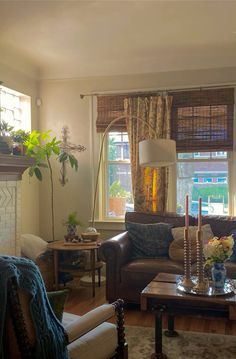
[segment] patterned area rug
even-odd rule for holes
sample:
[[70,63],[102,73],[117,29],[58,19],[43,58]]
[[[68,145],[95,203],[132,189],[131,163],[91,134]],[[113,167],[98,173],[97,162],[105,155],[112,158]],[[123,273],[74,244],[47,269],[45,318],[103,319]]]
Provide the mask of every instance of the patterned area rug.
[[[168,359],[236,359],[236,340],[235,336],[205,333],[192,332],[178,331],[179,337],[169,338],[163,335],[163,351],[168,357]],[[152,328],[130,326],[126,326],[126,338],[129,348],[129,359],[149,359],[154,350],[154,329]]]

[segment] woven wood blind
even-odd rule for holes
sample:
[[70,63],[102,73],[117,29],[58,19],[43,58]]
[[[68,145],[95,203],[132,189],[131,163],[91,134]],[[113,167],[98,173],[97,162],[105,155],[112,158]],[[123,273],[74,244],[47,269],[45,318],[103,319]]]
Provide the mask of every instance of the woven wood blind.
[[233,129],[234,107],[234,88],[226,88],[224,89],[216,89],[178,92],[172,93],[173,99],[171,122],[171,138],[176,139],[177,152],[216,151],[229,151],[233,149]]
[[[114,119],[124,115],[124,100],[125,96],[119,95],[114,95],[110,96],[98,96],[97,99],[97,120],[96,122],[97,132],[105,132],[105,130],[110,123]],[[120,121],[114,123],[114,124],[110,129],[110,131],[125,132],[127,131],[125,118]]]

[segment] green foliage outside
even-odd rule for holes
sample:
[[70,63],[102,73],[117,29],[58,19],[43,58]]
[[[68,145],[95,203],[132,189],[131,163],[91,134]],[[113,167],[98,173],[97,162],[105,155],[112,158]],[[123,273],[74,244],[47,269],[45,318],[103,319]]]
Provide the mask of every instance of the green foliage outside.
[[192,199],[193,201],[197,201],[199,197],[201,197],[203,202],[208,202],[208,198],[209,196],[212,197],[224,198],[224,201],[225,205],[228,204],[228,188],[225,184],[225,186],[217,186],[213,185],[215,186],[210,186],[203,188],[198,188],[194,186],[193,188],[192,195]]
[[109,195],[110,197],[114,197],[129,198],[131,194],[122,187],[120,182],[121,181],[117,180],[110,185],[109,190]]

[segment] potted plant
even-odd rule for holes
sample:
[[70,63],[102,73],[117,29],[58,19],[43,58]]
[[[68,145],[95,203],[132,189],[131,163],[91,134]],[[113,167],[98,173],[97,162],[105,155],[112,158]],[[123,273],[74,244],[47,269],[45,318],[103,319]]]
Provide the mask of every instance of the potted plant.
[[68,215],[67,220],[63,223],[67,228],[67,235],[65,235],[65,241],[68,242],[79,242],[79,236],[76,234],[77,230],[77,226],[81,226],[82,225],[80,221],[78,220],[77,216],[77,212],[73,212]]
[[[10,126],[6,121],[1,119],[0,122],[0,153],[6,154],[10,154],[12,151],[12,144],[11,131],[13,130],[13,126]],[[1,111],[2,111],[1,107],[0,110]]]
[[[41,168],[48,168],[49,172],[51,192],[51,210],[52,232],[52,241],[56,240],[55,239],[55,226],[54,203],[54,191],[53,168],[51,162],[51,157],[56,156],[57,160],[61,163],[67,160],[67,156],[63,156],[63,151],[60,147],[61,141],[55,137],[51,138],[50,135],[50,130],[41,133],[34,130],[29,134],[23,144],[26,146],[26,155],[34,159],[34,164],[30,167],[29,171],[29,175],[31,176],[35,175],[38,180],[42,181],[42,175]],[[77,171],[78,167],[78,162],[76,158],[71,154],[69,163],[72,169]],[[73,158],[73,161],[70,159]]]
[[115,180],[110,186],[109,191],[109,211],[115,215],[116,216],[123,216],[125,212],[126,201],[129,196],[130,196],[130,192],[126,191],[122,186],[119,180]]
[[13,155],[24,155],[25,153],[25,148],[26,150],[24,143],[27,139],[30,133],[25,131],[21,129],[18,130],[10,132],[13,140]]

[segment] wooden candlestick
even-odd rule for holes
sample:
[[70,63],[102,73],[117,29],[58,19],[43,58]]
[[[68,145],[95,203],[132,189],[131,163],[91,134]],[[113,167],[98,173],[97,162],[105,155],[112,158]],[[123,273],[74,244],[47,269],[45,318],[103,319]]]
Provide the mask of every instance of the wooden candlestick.
[[197,283],[194,287],[194,290],[198,292],[205,292],[207,291],[209,286],[208,281],[208,280],[204,278],[204,272],[203,251],[202,232],[201,228],[202,220],[201,207],[202,203],[202,199],[200,197],[198,203],[199,207],[198,216],[198,229],[196,233],[197,256]]
[[186,195],[185,204],[185,220],[184,239],[184,275],[183,279],[182,284],[185,288],[192,288],[194,285],[191,279],[191,243],[189,239],[189,224],[188,199],[188,195]]

